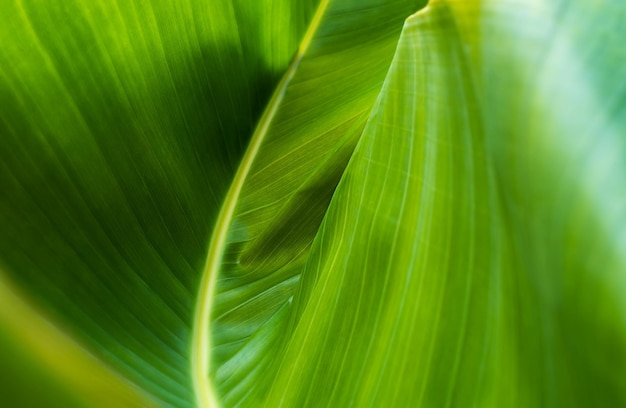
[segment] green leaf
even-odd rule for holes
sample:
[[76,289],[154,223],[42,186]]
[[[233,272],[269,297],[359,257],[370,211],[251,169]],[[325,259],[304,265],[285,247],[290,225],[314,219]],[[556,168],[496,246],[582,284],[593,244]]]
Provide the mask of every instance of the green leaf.
[[626,197],[626,112],[622,103],[626,88],[617,85],[626,75],[617,28],[624,22],[624,7],[618,2],[603,2],[604,8],[595,8],[590,0],[560,6],[528,2],[527,7],[502,1],[466,2],[437,1],[407,20],[391,69],[348,168],[344,174],[310,252],[282,335],[284,348],[265,406],[623,406],[626,402],[626,304],[625,300],[626,242],[623,227]]
[[44,2],[17,0],[0,4],[0,268],[0,358],[9,375],[0,381],[1,403],[16,406],[495,406],[626,406],[626,228],[626,84],[626,53],[620,33],[626,22],[626,8],[620,0],[523,1],[493,0],[437,0],[402,22],[425,5],[417,0],[284,0],[86,1]]
[[[403,19],[418,7],[413,0],[383,1],[338,1],[326,0],[321,2],[296,56],[275,93],[259,123],[224,204],[212,240],[197,310],[193,350],[194,354],[196,384],[202,384],[210,374],[222,402],[228,405],[260,404],[273,377],[272,366],[277,354],[291,299],[294,293],[308,250],[326,210],[332,194],[359,137],[390,63]],[[206,390],[198,398],[206,404],[211,404],[212,395]]]
[[[0,192],[0,262],[12,281],[29,294],[28,299],[51,320],[59,323],[98,357],[169,406],[190,406],[194,400],[190,369],[189,343],[196,294],[210,233],[223,198],[266,99],[295,52],[315,8],[315,2],[264,1],[251,8],[246,2],[218,1],[81,1],[45,2],[24,0],[3,2],[0,8]],[[262,7],[265,19],[258,21],[256,12]]]
[[[208,343],[189,354],[194,302],[208,237],[217,212],[270,85],[300,47],[276,93],[286,103],[271,102],[260,125],[269,124],[260,160],[254,166],[264,166],[284,154],[299,150],[302,163],[283,175],[303,191],[318,183],[318,190],[326,197],[315,210],[307,235],[297,244],[299,251],[312,240],[328,201],[363,126],[389,64],[403,18],[417,8],[413,1],[380,2],[326,1],[319,3],[265,2],[255,5],[226,1],[208,5],[204,2],[99,4],[74,1],[61,7],[51,4],[40,8],[29,2],[6,3],[3,14],[11,23],[3,31],[2,99],[9,108],[1,114],[1,126],[8,139],[0,153],[4,160],[1,184],[8,193],[0,202],[0,224],[6,232],[1,238],[2,262],[12,279],[30,292],[35,303],[105,361],[167,405],[186,406],[194,401],[188,366],[199,361],[194,353],[206,353]],[[294,192],[285,190],[273,199],[287,203]],[[207,375],[195,384],[196,392],[206,392]],[[306,152],[297,145],[308,138],[313,142]],[[290,142],[265,152],[265,144]],[[363,51],[378,58],[373,64]],[[314,98],[301,98],[312,91]],[[292,115],[303,116],[292,123]]]

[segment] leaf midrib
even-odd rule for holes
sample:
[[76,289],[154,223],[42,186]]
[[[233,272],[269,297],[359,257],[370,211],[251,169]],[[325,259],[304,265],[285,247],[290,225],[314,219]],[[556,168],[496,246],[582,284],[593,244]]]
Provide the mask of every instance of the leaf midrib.
[[295,56],[273,94],[254,132],[247,150],[233,180],[219,214],[216,225],[211,238],[198,294],[192,331],[191,358],[191,372],[196,400],[199,407],[215,407],[219,406],[211,381],[208,377],[210,362],[210,319],[212,302],[214,295],[217,278],[229,229],[240,194],[249,172],[281,103],[287,88],[294,76],[302,59],[309,47],[319,26],[331,0],[321,0]]

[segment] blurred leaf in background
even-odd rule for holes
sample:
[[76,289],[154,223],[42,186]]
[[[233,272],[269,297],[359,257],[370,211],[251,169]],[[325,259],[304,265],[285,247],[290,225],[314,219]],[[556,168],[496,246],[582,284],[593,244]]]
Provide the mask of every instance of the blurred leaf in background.
[[626,49],[620,31],[626,24],[626,5],[618,0],[524,1],[382,0],[41,1],[23,0],[0,4],[0,316],[1,406],[175,406],[416,406],[559,406],[626,407]]

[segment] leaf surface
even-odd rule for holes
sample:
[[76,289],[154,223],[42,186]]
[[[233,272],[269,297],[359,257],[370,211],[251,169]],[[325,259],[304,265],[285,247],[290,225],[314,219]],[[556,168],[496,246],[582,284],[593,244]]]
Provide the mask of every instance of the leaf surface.
[[321,406],[626,406],[626,228],[626,83],[626,52],[619,32],[626,23],[626,7],[618,0],[535,1],[438,0],[401,23],[424,5],[416,0],[111,1],[73,0],[57,4],[15,0],[0,6],[0,217],[0,328],[1,358],[17,375],[0,385],[4,395],[23,395],[40,380],[42,393],[28,396],[32,406],[50,398],[53,406]]
[[[224,405],[259,405],[274,375],[274,366],[292,297],[310,246],[328,206],[331,197],[366,122],[392,58],[404,18],[423,5],[413,0],[380,1],[329,0],[321,2],[295,58],[265,111],[229,192],[211,243],[198,309],[194,350],[200,383],[209,373]],[[208,401],[209,395],[200,398]]]
[[[272,89],[293,56],[316,5],[314,1],[259,1],[252,7],[244,1],[51,1],[4,1],[0,7],[0,250],[2,267],[32,303],[104,361],[169,406],[193,405],[189,347],[196,292],[210,234],[222,201],[255,124]],[[264,20],[257,20],[257,10],[264,9]]]
[[624,6],[619,2],[569,2],[435,1],[407,21],[385,83],[349,165],[338,186],[306,262],[290,311],[281,360],[264,406],[624,406],[626,331],[624,218],[626,151],[626,112],[623,107],[625,67],[618,27],[624,22]]
[[93,407],[109,407],[112,403],[118,407],[148,408],[157,406],[156,402],[146,393],[129,383],[107,368],[90,353],[43,317],[40,312],[24,301],[23,296],[16,288],[8,283],[6,276],[0,272],[0,324],[3,330],[0,340],[0,359],[2,363],[2,372],[0,378],[3,384],[2,403],[14,407],[25,407],[44,406],[54,408]]

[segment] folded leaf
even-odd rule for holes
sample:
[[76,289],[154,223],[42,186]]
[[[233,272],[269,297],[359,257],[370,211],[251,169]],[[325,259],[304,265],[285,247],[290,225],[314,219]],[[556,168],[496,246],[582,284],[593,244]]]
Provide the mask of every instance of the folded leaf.
[[[212,241],[197,311],[194,344],[197,389],[202,390],[209,374],[224,405],[259,405],[274,374],[273,364],[278,353],[289,306],[310,246],[328,206],[330,199],[357,142],[390,64],[404,19],[421,6],[416,0],[323,0],[320,4],[295,58],[265,111],[225,201]],[[205,392],[198,397],[208,405],[212,393]]]
[[418,0],[214,0],[100,2],[73,0],[60,3],[17,0],[0,5],[0,268],[0,344],[7,375],[0,386],[3,404],[61,406],[523,406],[626,406],[626,359],[626,138],[626,53],[620,33],[626,22],[626,8],[620,0],[468,0],[437,0],[401,23],[425,4]]
[[626,253],[623,224],[626,214],[625,151],[626,113],[621,103],[625,89],[617,85],[626,74],[618,28],[624,21],[624,6],[616,0],[595,8],[593,0],[562,3],[493,1],[473,2],[435,1],[407,21],[389,73],[355,152],[335,194],[308,257],[283,334],[284,351],[265,406],[617,406],[626,404],[626,303],[622,295],[625,289]]

